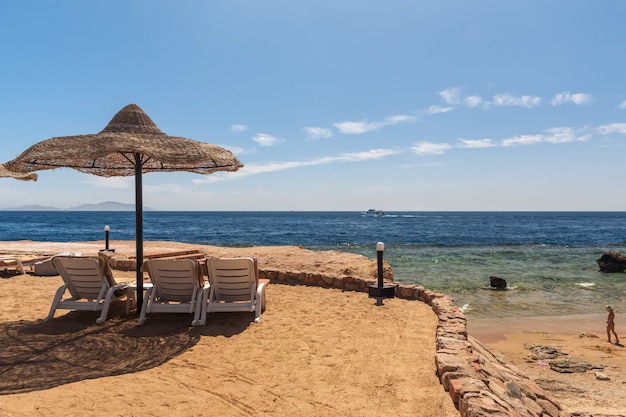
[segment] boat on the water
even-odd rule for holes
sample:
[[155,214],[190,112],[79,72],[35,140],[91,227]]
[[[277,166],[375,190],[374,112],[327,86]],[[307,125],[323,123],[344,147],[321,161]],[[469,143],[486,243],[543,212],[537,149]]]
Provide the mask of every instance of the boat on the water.
[[386,216],[386,214],[383,210],[375,209],[368,209],[367,211],[362,213],[363,216],[370,217],[382,217]]

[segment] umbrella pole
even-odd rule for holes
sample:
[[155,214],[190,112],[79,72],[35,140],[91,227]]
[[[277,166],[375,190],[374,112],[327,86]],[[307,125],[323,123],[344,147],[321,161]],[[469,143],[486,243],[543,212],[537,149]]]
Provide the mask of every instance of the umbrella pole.
[[143,263],[143,215],[142,192],[142,167],[141,154],[135,152],[135,195],[136,217],[136,262],[137,308],[137,313],[140,313],[143,305],[143,274],[141,270]]

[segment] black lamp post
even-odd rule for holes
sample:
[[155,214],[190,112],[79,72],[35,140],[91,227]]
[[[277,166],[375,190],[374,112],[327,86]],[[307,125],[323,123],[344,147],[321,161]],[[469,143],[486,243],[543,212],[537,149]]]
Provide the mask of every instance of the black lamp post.
[[106,225],[104,226],[105,236],[105,250],[108,251],[109,249],[109,233],[110,229],[108,225]]
[[393,285],[388,285],[384,284],[383,273],[383,262],[384,242],[378,242],[376,246],[377,254],[378,281],[377,285],[370,285],[368,291],[369,297],[377,299],[376,306],[383,306],[383,298],[394,298],[395,286]]
[[108,225],[106,225],[104,226],[105,236],[105,249],[100,251],[106,251],[115,252],[115,249],[111,249],[109,245],[109,237],[110,229]]

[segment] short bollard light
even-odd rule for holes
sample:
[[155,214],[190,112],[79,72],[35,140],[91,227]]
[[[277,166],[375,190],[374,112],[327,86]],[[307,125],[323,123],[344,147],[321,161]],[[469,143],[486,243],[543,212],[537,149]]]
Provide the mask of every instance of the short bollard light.
[[105,236],[105,247],[104,251],[110,251],[114,252],[116,250],[114,249],[110,249],[109,244],[109,237],[110,229],[108,225],[106,225],[104,226]]
[[378,280],[377,285],[369,285],[368,293],[370,298],[377,298],[376,306],[383,306],[383,299],[388,298],[394,298],[395,287],[394,285],[384,284],[383,273],[383,262],[384,242],[378,242],[376,246],[377,254]]

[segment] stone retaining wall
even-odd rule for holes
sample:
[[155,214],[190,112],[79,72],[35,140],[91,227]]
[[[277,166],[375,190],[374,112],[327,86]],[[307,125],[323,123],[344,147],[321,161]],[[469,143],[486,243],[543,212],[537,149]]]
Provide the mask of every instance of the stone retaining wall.
[[[552,395],[540,387],[514,367],[498,359],[482,344],[467,334],[465,316],[455,305],[451,298],[443,294],[431,291],[421,286],[393,283],[395,287],[395,297],[420,301],[430,305],[439,319],[435,337],[436,349],[435,362],[439,379],[444,388],[448,392],[462,417],[569,417]],[[259,270],[260,278],[269,279],[271,283],[314,286],[340,289],[346,291],[367,292],[370,285],[377,282],[349,276],[327,276],[309,273],[265,270]],[[122,270],[135,270],[135,261],[114,256],[108,259],[112,268]]]
[[[396,298],[418,300],[430,305],[439,319],[435,337],[436,349],[435,362],[439,379],[444,388],[450,395],[462,417],[569,417],[552,395],[540,387],[514,367],[498,359],[482,344],[467,334],[465,315],[455,306],[451,297],[417,286],[394,283]],[[330,277],[317,274],[264,270],[259,272],[261,278],[269,279],[271,283],[315,286],[353,291],[367,292],[369,285],[377,282],[346,276]]]

